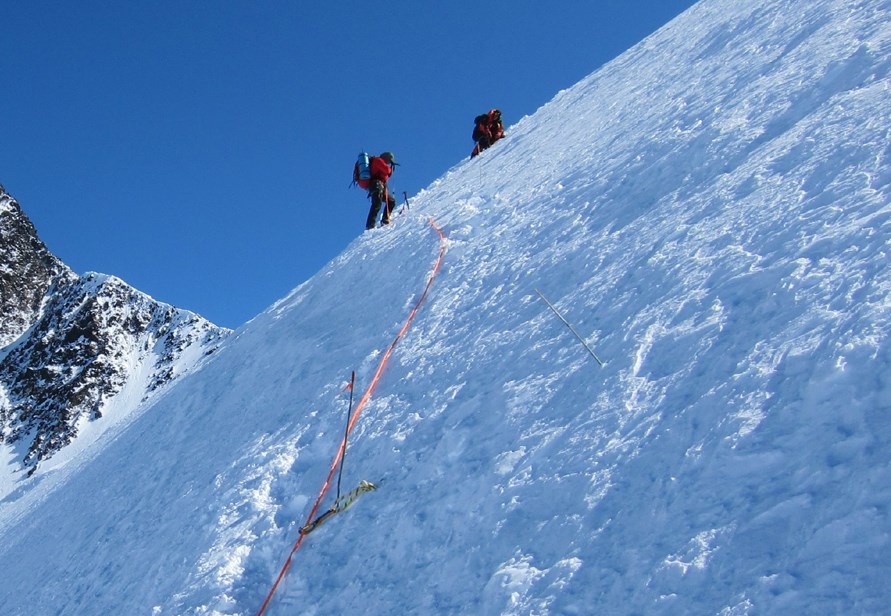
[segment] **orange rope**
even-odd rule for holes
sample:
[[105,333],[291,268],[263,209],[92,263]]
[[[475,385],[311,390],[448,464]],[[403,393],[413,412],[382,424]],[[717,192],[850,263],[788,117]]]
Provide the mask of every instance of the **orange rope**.
[[[384,354],[370,383],[356,407],[345,434],[336,453],[326,478],[305,523],[308,524],[314,520],[320,505],[329,488],[333,477],[344,453],[348,437],[354,426],[364,406],[368,402],[376,387],[387,363],[398,342],[408,330],[440,269],[446,249],[445,235],[431,217],[429,224],[439,236],[440,242],[440,251],[428,279],[424,291],[410,312],[402,328]],[[300,534],[292,548],[283,566],[256,616],[263,615],[278,587],[288,570],[295,554],[302,544],[306,534]]]

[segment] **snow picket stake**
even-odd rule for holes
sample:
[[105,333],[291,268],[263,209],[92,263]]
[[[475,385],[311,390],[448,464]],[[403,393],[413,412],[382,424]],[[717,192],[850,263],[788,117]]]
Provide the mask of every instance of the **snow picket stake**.
[[355,371],[352,371],[350,382],[347,387],[350,391],[350,395],[346,426],[343,443],[343,452],[341,456],[340,467],[337,484],[337,493],[336,500],[340,499],[341,489],[341,483],[345,458],[347,442],[349,435],[349,428],[352,412],[355,378]]
[[602,367],[604,363],[595,353],[575,329],[560,313],[553,305],[550,301],[548,301],[542,293],[536,288],[535,291],[541,298],[578,339],[591,355],[598,363]]
[[[426,297],[441,267],[447,246],[445,235],[432,218],[428,222],[439,237],[440,249],[424,289],[395,338],[384,353],[373,376],[371,381],[356,406],[348,422],[345,434],[335,455],[325,480],[304,525],[300,529],[298,536],[259,610],[257,616],[264,614],[280,584],[289,569],[295,555],[310,532],[320,524],[337,513],[330,510],[316,518],[321,502],[326,495],[344,454],[347,440],[365,405],[373,394],[391,355],[398,343],[408,330]],[[375,485],[369,482],[362,482],[359,487],[344,496],[344,501],[339,505],[344,510],[362,493],[376,489]],[[339,506],[337,501],[332,510]]]

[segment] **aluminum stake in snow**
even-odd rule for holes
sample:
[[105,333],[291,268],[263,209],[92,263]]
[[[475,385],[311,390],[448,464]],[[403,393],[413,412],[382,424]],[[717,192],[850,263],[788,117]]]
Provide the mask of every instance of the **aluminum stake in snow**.
[[576,330],[562,315],[551,302],[547,300],[543,294],[537,289],[535,290],[541,298],[557,316],[570,330],[579,340],[598,363],[602,367],[604,364]]

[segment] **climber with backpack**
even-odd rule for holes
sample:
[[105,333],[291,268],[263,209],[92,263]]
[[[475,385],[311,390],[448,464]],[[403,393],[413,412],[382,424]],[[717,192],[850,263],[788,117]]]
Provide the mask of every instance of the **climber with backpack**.
[[386,151],[378,156],[370,156],[364,152],[360,153],[354,168],[354,174],[353,183],[368,191],[368,195],[371,200],[371,205],[366,223],[366,230],[375,228],[378,214],[384,205],[380,223],[387,225],[396,206],[396,199],[388,192],[388,180],[395,170],[396,162],[392,152]]
[[481,152],[489,147],[504,136],[504,133],[500,110],[493,109],[486,113],[479,115],[475,118],[475,126],[472,135],[472,137],[476,144],[471,154],[471,158],[475,157]]

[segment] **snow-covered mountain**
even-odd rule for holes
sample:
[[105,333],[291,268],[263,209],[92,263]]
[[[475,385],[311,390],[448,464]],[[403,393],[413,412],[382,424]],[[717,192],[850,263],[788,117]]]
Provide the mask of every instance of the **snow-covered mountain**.
[[[78,442],[82,449],[167,383],[191,368],[203,356],[216,349],[229,332],[192,313],[156,301],[114,277],[91,273],[79,277],[48,251],[16,200],[0,189],[0,274],[3,282],[0,311],[0,441],[6,463],[0,474],[0,497],[16,485],[16,474],[32,475],[41,463],[72,443],[86,427],[91,436]],[[93,426],[87,426],[110,411],[109,417]]]
[[[236,332],[201,367],[180,379],[126,426],[53,473],[46,473],[0,503],[0,613],[39,615],[146,614],[257,614],[289,554],[289,569],[268,604],[267,614],[876,614],[888,612],[891,484],[891,96],[891,4],[886,0],[758,1],[705,0],[509,129],[507,137],[480,156],[460,163],[418,195],[390,227],[364,233],[319,273]],[[343,466],[344,492],[366,479],[379,486],[296,543],[335,460],[350,408],[355,422]],[[601,367],[538,294],[550,302],[606,364]],[[356,370],[353,407],[344,384]],[[333,506],[332,484],[318,511]]]

